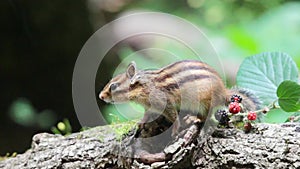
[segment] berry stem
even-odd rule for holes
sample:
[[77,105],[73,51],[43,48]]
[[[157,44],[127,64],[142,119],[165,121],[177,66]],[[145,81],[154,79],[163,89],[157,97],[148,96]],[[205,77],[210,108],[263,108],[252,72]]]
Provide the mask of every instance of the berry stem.
[[300,120],[300,116],[296,116],[294,119],[295,122],[296,120],[296,122]]
[[279,109],[281,107],[277,105],[276,106],[276,102],[279,100],[274,100],[272,104],[272,108],[271,106],[270,109]]
[[[267,106],[265,106],[271,110],[272,109],[280,109],[280,106],[276,105],[277,100],[274,101],[270,104]],[[265,108],[263,108],[261,109],[254,111],[258,113],[265,111]]]

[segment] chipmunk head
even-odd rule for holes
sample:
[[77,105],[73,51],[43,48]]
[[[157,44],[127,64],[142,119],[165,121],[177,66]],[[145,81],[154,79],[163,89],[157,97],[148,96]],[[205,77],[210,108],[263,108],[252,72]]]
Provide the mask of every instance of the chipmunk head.
[[130,100],[134,100],[136,95],[138,95],[139,91],[137,88],[142,87],[139,83],[140,76],[139,72],[142,72],[138,70],[137,70],[135,62],[131,62],[128,66],[126,72],[118,75],[110,80],[109,82],[100,93],[99,96],[100,99],[103,100],[108,103],[120,103],[125,102]]

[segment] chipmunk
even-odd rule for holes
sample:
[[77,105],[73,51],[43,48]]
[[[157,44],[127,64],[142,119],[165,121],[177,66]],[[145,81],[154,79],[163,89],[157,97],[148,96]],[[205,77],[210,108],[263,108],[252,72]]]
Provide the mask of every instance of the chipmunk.
[[99,94],[99,98],[108,103],[121,103],[123,102],[132,101],[142,105],[146,111],[144,116],[140,123],[142,128],[144,123],[148,122],[148,114],[153,113],[158,113],[165,117],[168,121],[173,123],[172,134],[173,136],[177,133],[180,126],[180,121],[177,117],[179,113],[188,111],[196,113],[198,118],[202,122],[206,120],[208,114],[214,107],[228,105],[230,101],[230,97],[234,94],[240,94],[243,98],[244,109],[252,110],[256,110],[258,101],[246,90],[235,88],[231,89],[227,89],[218,73],[211,67],[204,62],[193,60],[182,60],[159,69],[153,70],[138,70],[134,61],[128,65],[126,72],[118,75],[110,80],[109,82]]

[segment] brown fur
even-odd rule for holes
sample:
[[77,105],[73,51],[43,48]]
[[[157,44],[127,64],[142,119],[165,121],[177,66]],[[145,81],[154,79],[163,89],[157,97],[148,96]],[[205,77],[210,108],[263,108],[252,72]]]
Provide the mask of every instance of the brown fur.
[[[179,120],[176,120],[177,116],[180,111],[190,111],[198,114],[202,121],[205,120],[211,108],[218,106],[226,105],[228,101],[228,95],[232,93],[226,90],[222,80],[214,69],[201,61],[186,60],[184,61],[179,61],[158,70],[137,70],[135,63],[133,62],[129,65],[126,72],[115,77],[105,86],[99,96],[101,99],[107,102],[114,103],[132,101],[143,105],[146,111],[142,123],[147,122],[147,113],[161,113],[168,121],[176,123],[172,131],[176,132],[180,126]],[[117,84],[116,88],[111,87],[112,84]]]

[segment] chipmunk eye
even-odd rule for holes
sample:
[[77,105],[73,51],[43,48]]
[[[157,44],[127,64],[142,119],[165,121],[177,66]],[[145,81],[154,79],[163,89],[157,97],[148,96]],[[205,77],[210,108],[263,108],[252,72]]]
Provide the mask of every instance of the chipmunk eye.
[[110,90],[112,91],[116,89],[119,85],[119,83],[114,83],[110,85]]

